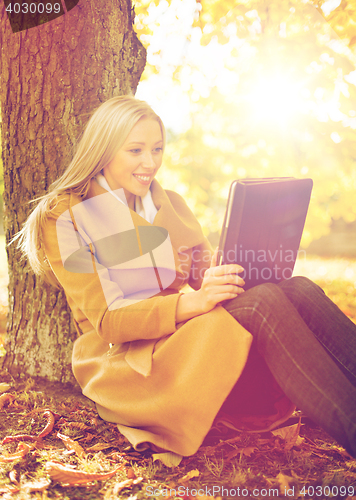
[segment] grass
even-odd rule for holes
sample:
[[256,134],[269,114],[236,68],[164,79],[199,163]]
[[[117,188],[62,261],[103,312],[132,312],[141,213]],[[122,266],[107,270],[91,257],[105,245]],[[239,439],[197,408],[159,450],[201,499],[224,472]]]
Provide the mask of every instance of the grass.
[[[6,402],[0,413],[0,440],[9,435],[27,434],[38,435],[47,423],[44,411],[50,410],[55,418],[54,428],[47,436],[36,442],[24,441],[18,450],[18,442],[0,445],[0,497],[4,499],[99,499],[126,498],[130,500],[149,498],[163,499],[168,497],[189,499],[198,496],[203,500],[210,496],[217,498],[298,498],[306,500],[312,498],[356,498],[356,462],[322,430],[309,422],[298,430],[295,426],[293,441],[270,434],[251,434],[237,432],[220,436],[210,435],[194,456],[184,458],[178,467],[167,467],[149,453],[137,454],[114,425],[103,421],[98,417],[92,403],[81,395],[78,389],[32,379],[17,381],[4,372],[0,373],[0,383],[7,383],[14,400]],[[298,260],[295,274],[305,275],[318,282],[343,311],[356,323],[356,260],[308,258]],[[0,307],[6,312],[6,267],[0,255]],[[104,480],[94,479],[84,474],[100,474],[117,470],[113,476]],[[73,484],[70,474],[82,472],[83,484]],[[73,441],[66,445],[57,433],[65,435]],[[61,465],[67,468],[64,472],[58,471]],[[303,440],[295,442],[298,433]],[[16,453],[24,454],[16,459]]]

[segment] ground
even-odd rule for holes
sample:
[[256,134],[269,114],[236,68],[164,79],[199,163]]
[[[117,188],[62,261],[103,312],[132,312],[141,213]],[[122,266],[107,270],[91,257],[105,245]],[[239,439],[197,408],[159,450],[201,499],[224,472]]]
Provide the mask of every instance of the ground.
[[[100,499],[127,498],[131,500],[147,498],[192,498],[198,495],[201,500],[207,497],[242,498],[333,498],[356,499],[356,462],[323,431],[304,417],[299,427],[299,412],[281,436],[272,433],[254,434],[232,431],[226,434],[212,433],[194,456],[184,458],[178,466],[167,467],[151,452],[136,453],[114,425],[100,420],[92,403],[81,394],[79,388],[28,378],[14,380],[8,373],[0,371],[0,388],[4,393],[0,400],[0,499],[60,498],[67,499]],[[326,259],[313,259],[298,263],[297,274],[304,274],[319,282],[328,294],[351,319],[356,322],[356,262],[339,259],[331,262]],[[19,435],[23,438],[8,439],[3,442],[4,437]],[[6,308],[5,303],[2,310],[4,315]]]

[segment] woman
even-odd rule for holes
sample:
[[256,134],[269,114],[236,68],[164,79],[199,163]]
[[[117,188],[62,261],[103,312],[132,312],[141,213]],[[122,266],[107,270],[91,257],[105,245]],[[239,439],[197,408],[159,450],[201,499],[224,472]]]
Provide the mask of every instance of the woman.
[[[171,191],[164,191],[154,178],[161,165],[165,139],[164,127],[160,119],[147,104],[129,96],[112,98],[98,108],[88,123],[73,160],[61,178],[55,182],[30,216],[20,234],[21,246],[35,272],[64,289],[80,335],[73,346],[73,371],[85,395],[95,401],[101,418],[118,424],[119,429],[137,449],[169,450],[184,456],[195,453],[210,428],[219,410],[237,421],[250,414],[271,415],[275,423],[287,418],[294,407],[285,395],[338,440],[352,454],[356,454],[356,327],[325,295],[318,287],[305,278],[293,278],[279,285],[265,284],[244,292],[240,265],[216,266],[216,251],[212,257],[210,247],[196,219],[179,195]],[[182,293],[180,289],[188,283],[194,292]]]

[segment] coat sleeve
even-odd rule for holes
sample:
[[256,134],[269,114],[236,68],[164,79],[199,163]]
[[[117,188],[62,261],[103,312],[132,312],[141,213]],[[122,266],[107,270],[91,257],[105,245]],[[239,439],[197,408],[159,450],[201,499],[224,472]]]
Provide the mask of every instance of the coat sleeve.
[[191,256],[191,267],[189,281],[189,285],[195,290],[200,289],[204,276],[205,271],[209,268],[212,256],[212,248],[210,244],[207,239],[204,242],[196,246],[192,249]]
[[[102,339],[109,343],[117,344],[134,341],[160,338],[176,332],[176,312],[177,304],[180,294],[176,293],[164,296],[157,296],[140,300],[127,300],[116,283],[109,284],[116,289],[109,290],[111,295],[122,301],[119,308],[109,309],[95,264],[89,242],[85,245],[81,255],[82,268],[77,272],[65,268],[58,238],[57,229],[57,221],[59,214],[64,212],[69,204],[58,203],[55,212],[48,216],[42,228],[42,244],[49,264],[58,281],[71,301],[85,316]],[[61,226],[61,238],[70,242],[73,237],[79,237],[70,218],[67,218]]]

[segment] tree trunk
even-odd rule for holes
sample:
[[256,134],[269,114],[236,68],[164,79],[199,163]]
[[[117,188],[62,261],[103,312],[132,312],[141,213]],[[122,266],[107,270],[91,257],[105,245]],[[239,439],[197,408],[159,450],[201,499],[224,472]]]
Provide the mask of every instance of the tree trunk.
[[[130,0],[108,0],[99,2],[92,0],[81,0],[74,8],[54,20],[30,29],[13,33],[4,6],[0,8],[1,65],[0,70],[0,102],[2,114],[2,140],[4,175],[5,230],[7,243],[21,227],[31,210],[29,201],[43,194],[69,163],[77,139],[94,108],[113,96],[134,93],[145,64],[145,51],[132,28],[134,15]],[[13,244],[8,249],[9,277],[9,316],[4,367],[17,376],[26,374],[64,382],[74,381],[70,365],[72,346],[76,333],[63,292],[59,292],[34,276],[26,262],[20,260],[20,254]]]

